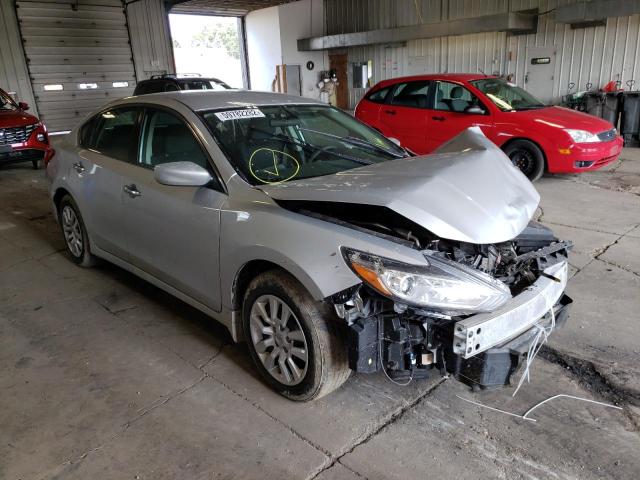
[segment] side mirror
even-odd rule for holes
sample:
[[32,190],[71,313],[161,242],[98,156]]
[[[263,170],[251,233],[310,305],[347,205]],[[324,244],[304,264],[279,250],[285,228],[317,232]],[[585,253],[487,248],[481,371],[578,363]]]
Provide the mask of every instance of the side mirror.
[[470,114],[483,115],[487,112],[482,108],[476,105],[474,105],[467,107],[464,111],[464,113]]
[[159,165],[154,168],[154,176],[157,182],[164,185],[175,186],[193,186],[191,187],[203,186],[209,183],[213,178],[207,170],[192,162],[172,162]]
[[19,102],[18,105],[19,108],[24,111],[29,110],[30,107],[29,106],[26,102]]
[[389,137],[388,140],[395,144],[399,147],[402,147],[401,143],[399,139],[393,137]]

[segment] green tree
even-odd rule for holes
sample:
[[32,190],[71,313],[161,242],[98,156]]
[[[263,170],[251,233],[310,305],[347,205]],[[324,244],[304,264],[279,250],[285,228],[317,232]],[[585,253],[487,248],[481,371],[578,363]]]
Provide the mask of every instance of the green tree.
[[224,48],[229,56],[236,59],[240,58],[238,32],[235,24],[216,24],[212,26],[206,26],[199,32],[193,35],[191,42],[192,46],[210,48]]

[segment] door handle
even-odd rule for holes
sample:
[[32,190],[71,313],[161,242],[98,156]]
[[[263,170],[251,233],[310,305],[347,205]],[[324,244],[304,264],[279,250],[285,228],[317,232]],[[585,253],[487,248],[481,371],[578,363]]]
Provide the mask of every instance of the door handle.
[[444,121],[446,120],[445,117],[441,116],[433,116],[432,119],[436,121]]
[[141,196],[141,193],[137,188],[135,184],[131,184],[129,185],[125,185],[123,188],[124,192],[128,194],[131,198],[135,198]]
[[83,173],[85,170],[85,168],[81,162],[77,162],[73,164],[73,168],[75,169],[77,173]]
[[389,115],[396,115],[396,111],[394,110],[384,110],[384,114],[385,113]]

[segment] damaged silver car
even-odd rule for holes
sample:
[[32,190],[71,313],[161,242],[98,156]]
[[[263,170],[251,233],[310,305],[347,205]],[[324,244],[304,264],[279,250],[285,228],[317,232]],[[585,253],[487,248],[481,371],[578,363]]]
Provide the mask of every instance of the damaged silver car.
[[479,130],[467,130],[431,155],[417,157],[343,112],[308,99],[259,92],[227,91],[153,94],[119,100],[98,111],[68,135],[47,167],[52,203],[72,261],[90,267],[98,257],[117,264],[226,324],[235,341],[245,340],[256,367],[273,388],[290,399],[302,401],[317,398],[338,388],[353,371],[364,373],[384,372],[392,381],[402,384],[434,374],[450,374],[475,388],[508,384],[536,332],[563,324],[571,301],[564,293],[567,280],[567,256],[571,243],[558,240],[548,228],[531,221],[540,198],[533,186]]

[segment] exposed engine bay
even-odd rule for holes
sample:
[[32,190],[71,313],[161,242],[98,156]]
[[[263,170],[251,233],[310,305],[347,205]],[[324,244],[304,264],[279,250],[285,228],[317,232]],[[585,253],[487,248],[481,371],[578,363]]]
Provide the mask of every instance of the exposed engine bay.
[[[531,327],[506,341],[488,348],[480,347],[481,327],[469,333],[470,340],[461,346],[459,342],[460,332],[466,337],[468,330],[453,331],[462,319],[472,318],[473,314],[414,306],[387,297],[366,282],[329,298],[338,313],[348,323],[349,366],[357,372],[370,373],[382,370],[393,382],[402,383],[428,376],[434,368],[445,375],[450,374],[473,387],[484,388],[505,385],[518,367],[531,337]],[[507,242],[480,245],[438,238],[427,230],[384,207],[318,202],[283,202],[282,206],[302,214],[354,228],[404,244],[418,250],[432,263],[437,259],[454,263],[471,274],[479,272],[507,287],[513,298],[539,287],[541,277],[552,286],[561,280],[548,272],[555,265],[563,264],[565,269],[571,242],[559,241],[548,228],[533,221],[515,238]],[[552,329],[566,321],[571,299],[562,293],[557,302],[547,307],[554,312],[542,313],[541,324],[553,317]]]

